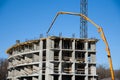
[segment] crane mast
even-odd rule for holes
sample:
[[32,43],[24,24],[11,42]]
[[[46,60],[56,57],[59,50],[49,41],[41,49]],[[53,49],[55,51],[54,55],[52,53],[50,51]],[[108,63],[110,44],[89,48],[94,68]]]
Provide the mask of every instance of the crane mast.
[[[82,17],[80,17],[80,38],[87,38],[88,37],[87,26],[87,21]],[[88,0],[80,0],[80,13],[86,16],[88,15]]]

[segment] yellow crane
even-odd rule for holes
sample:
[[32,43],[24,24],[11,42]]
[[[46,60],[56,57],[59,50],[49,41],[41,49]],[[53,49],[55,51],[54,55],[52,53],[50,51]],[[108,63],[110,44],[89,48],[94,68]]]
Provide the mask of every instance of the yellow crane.
[[113,68],[111,55],[108,43],[107,41],[103,30],[102,27],[101,27],[94,22],[89,18],[82,14],[70,12],[58,12],[52,22],[47,32],[46,31],[47,36],[54,23],[57,18],[60,14],[65,14],[72,15],[79,16],[83,18],[92,24],[98,29],[98,33],[100,33],[100,35],[104,43],[105,43],[107,55],[108,57],[109,65],[110,69],[111,77],[112,80],[115,80],[114,72]]

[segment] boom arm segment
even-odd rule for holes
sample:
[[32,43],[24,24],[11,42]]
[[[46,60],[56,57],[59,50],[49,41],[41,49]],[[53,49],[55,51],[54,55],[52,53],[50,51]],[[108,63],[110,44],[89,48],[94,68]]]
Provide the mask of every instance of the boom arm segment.
[[99,26],[90,19],[84,15],[81,14],[81,18],[82,17],[86,20],[93,24],[98,30],[98,32],[99,32],[102,39],[105,44],[106,48],[106,50],[108,58],[110,70],[112,80],[115,80],[115,77],[113,68],[111,55],[108,43],[107,41],[103,30],[102,27]]
[[79,16],[81,15],[77,13],[67,12],[58,12],[54,18],[47,32],[46,31],[47,36],[49,32],[57,18],[60,14],[66,14]]
[[95,26],[98,30],[98,32],[99,32],[102,39],[105,44],[106,48],[106,50],[108,58],[110,70],[112,80],[115,80],[113,67],[112,62],[111,54],[110,51],[109,46],[107,41],[103,30],[102,27],[101,27],[94,22],[90,19],[84,15],[82,14],[69,12],[58,12],[54,19],[53,20],[47,32],[46,31],[47,34],[47,36],[49,32],[57,18],[60,14],[66,14],[71,15],[80,16]]

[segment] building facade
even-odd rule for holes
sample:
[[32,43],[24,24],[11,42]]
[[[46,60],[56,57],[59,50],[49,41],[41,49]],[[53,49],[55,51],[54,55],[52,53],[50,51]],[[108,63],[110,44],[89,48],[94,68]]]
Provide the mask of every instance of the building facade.
[[88,39],[72,38],[58,37],[54,36],[50,36],[46,38],[41,38],[38,40],[32,40],[21,43],[18,41],[17,43],[7,50],[7,54],[9,54],[9,58],[8,59],[9,63],[8,70],[8,75],[7,80],[95,80],[97,79],[96,70],[96,42],[99,40],[95,39]]

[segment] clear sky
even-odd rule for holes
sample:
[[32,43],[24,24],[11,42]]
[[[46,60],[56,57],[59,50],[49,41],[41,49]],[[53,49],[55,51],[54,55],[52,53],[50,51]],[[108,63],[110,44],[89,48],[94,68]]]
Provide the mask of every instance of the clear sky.
[[[0,57],[7,58],[8,56],[5,52],[7,48],[8,48],[13,45],[14,45],[16,40],[24,41],[30,39],[38,39],[41,33],[45,36],[47,34],[45,34],[52,21],[53,18],[58,11],[65,11],[76,12],[80,12],[80,0],[0,0]],[[109,44],[110,46],[114,69],[120,69],[120,51],[119,53],[120,47],[120,14],[120,1],[118,0],[88,0],[88,15],[92,20],[98,24],[103,27],[103,28]],[[60,31],[61,33],[62,31],[63,36],[68,37],[72,37],[72,34],[75,33],[76,37],[79,37],[80,18],[75,16],[64,15],[60,15],[62,16],[59,16],[56,22],[51,30],[50,35],[58,35]],[[99,39],[99,42],[97,44],[97,64],[105,64],[108,68],[108,64],[107,55],[105,51],[105,47],[104,44],[99,35],[97,32],[97,30],[94,26],[89,23],[88,24],[88,34],[89,38],[95,38]]]

